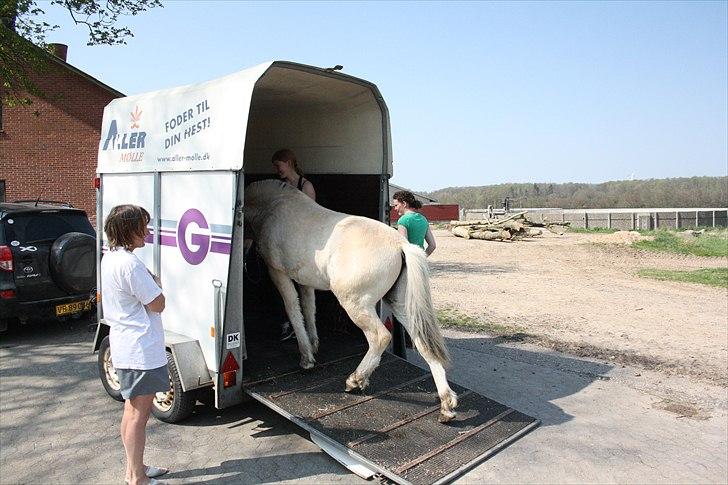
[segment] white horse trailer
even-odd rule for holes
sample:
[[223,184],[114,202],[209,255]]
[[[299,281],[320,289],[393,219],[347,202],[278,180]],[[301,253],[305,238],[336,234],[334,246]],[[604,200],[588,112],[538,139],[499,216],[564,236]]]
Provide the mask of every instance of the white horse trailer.
[[[389,206],[388,181],[393,171],[388,110],[375,84],[337,72],[288,62],[269,62],[213,81],[117,99],[105,107],[98,159],[97,218],[99,263],[106,245],[103,224],[112,206],[129,202],[147,208],[152,216],[148,244],[135,252],[161,279],[167,302],[163,316],[171,382],[170,392],[157,394],[153,413],[164,421],[175,422],[189,416],[198,399],[224,409],[251,396],[309,431],[314,441],[352,470],[363,475],[380,473],[397,482],[440,483],[455,477],[537,425],[535,419],[453,384],[461,398],[458,419],[446,426],[437,422],[438,398],[431,375],[407,361],[402,331],[385,306],[380,304],[380,317],[394,333],[393,344],[372,379],[366,394],[344,394],[344,381],[366,350],[366,341],[330,293],[317,291],[317,321],[321,340],[315,369],[300,369],[296,342],[279,342],[278,333],[283,316],[276,292],[266,280],[265,265],[254,257],[244,263],[243,234],[245,185],[272,175],[271,155],[280,148],[294,149],[306,175],[316,188],[319,203],[331,209],[388,222]],[[112,397],[121,400],[110,355],[101,299],[94,351],[99,350],[99,373],[105,389]]]

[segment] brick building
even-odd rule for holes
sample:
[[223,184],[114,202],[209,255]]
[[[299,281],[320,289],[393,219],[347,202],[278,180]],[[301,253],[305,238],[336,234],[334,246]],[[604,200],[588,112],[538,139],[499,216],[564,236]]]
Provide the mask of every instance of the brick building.
[[45,99],[31,96],[32,104],[25,106],[12,106],[2,105],[0,113],[0,201],[9,201],[21,199],[39,199],[68,202],[87,211],[95,224],[95,190],[93,186],[102,119],[103,109],[113,99],[124,95],[66,62],[66,45],[54,44],[56,55],[49,55],[48,70],[33,80],[45,95]]

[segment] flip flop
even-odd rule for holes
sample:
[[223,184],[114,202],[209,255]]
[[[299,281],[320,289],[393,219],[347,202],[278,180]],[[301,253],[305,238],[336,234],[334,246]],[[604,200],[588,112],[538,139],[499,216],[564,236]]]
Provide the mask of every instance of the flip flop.
[[162,476],[168,473],[169,471],[168,469],[159,467],[151,466],[147,466],[146,469],[146,474],[148,478],[154,478]]
[[[159,481],[154,478],[147,477],[150,478],[148,485],[164,485],[164,482]],[[125,484],[128,485],[129,483],[129,482],[125,480]],[[163,472],[165,473],[169,472],[167,471],[168,472]]]

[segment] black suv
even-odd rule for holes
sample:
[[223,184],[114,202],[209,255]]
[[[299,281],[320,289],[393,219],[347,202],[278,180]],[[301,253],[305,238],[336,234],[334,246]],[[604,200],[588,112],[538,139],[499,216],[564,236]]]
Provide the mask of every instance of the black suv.
[[6,330],[9,322],[16,318],[23,324],[32,318],[39,318],[77,316],[92,309],[96,298],[96,235],[85,212],[65,204],[20,201],[12,203],[0,203],[0,332]]

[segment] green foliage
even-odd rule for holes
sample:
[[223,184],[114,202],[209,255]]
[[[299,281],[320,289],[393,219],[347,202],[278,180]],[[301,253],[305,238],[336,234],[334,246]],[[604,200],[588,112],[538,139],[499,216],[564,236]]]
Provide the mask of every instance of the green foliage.
[[728,232],[722,231],[707,232],[697,237],[692,237],[688,238],[680,235],[673,231],[661,230],[657,231],[642,232],[642,234],[654,236],[654,240],[644,240],[633,243],[631,247],[651,251],[659,251],[699,256],[720,257],[728,257]]
[[[47,34],[59,27],[41,20],[45,12],[37,5],[36,0],[0,0],[0,78],[2,82],[0,89],[1,98],[10,105],[21,104],[31,104],[28,95],[39,96],[45,95],[37,87],[33,80],[35,76],[41,75],[48,70],[48,47],[45,40]],[[106,45],[125,44],[127,38],[134,35],[128,27],[116,25],[120,16],[135,15],[148,9],[162,6],[159,0],[50,0],[49,5],[58,5],[66,9],[76,25],[85,26],[89,31],[88,45]]]
[[486,208],[489,204],[497,208],[502,207],[504,198],[508,196],[511,200],[511,207],[545,207],[569,209],[596,208],[697,207],[728,207],[728,177],[700,177],[657,179],[626,181],[614,181],[598,184],[566,183],[562,184],[544,183],[514,183],[473,187],[451,187],[423,194],[442,203],[459,204],[461,208],[470,209]]
[[692,271],[678,271],[668,270],[646,269],[640,270],[638,273],[639,276],[653,279],[696,283],[725,288],[728,288],[728,268],[713,268],[709,269],[703,269]]

